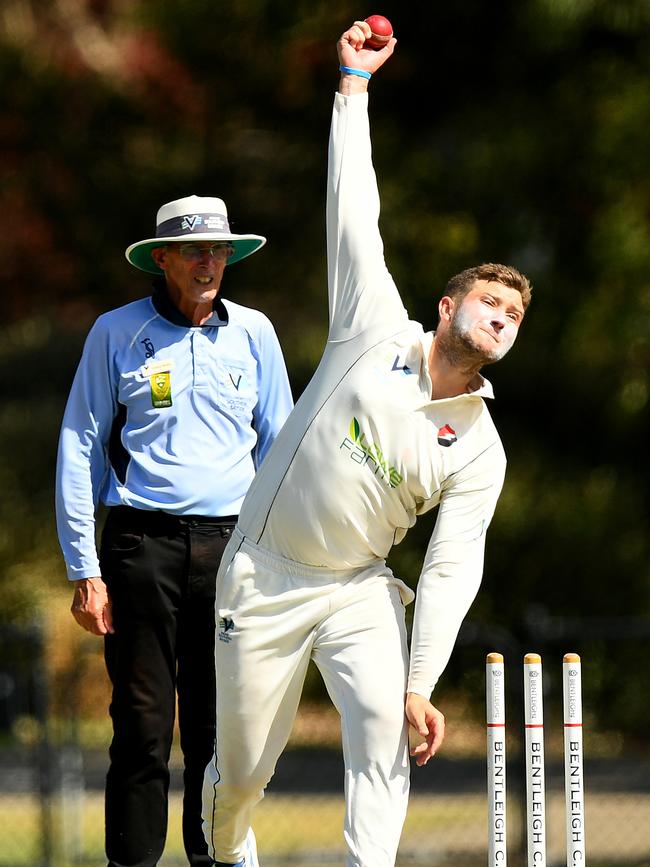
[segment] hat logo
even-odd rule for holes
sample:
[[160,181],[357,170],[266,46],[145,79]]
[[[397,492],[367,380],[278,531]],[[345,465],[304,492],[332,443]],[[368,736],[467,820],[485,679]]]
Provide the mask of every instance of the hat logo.
[[196,214],[194,215],[188,215],[184,217],[181,223],[181,229],[185,230],[194,231],[195,227],[200,226],[203,221],[201,215]]
[[220,215],[209,216],[204,222],[208,229],[215,230],[228,230],[228,225],[224,217]]

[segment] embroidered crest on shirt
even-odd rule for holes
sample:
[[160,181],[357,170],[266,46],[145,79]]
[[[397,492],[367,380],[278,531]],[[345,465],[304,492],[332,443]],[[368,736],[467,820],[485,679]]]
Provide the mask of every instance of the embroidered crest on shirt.
[[392,371],[400,371],[406,375],[413,374],[413,372],[409,366],[405,364],[400,364],[400,359],[399,354],[396,355],[391,368]]
[[229,617],[222,617],[219,621],[219,635],[218,633],[219,640],[225,643],[230,643],[233,637],[229,634],[234,629],[235,625],[233,619]]
[[248,418],[252,411],[255,401],[254,379],[251,371],[226,359],[225,359],[219,373],[219,397],[221,409],[239,418]]
[[439,429],[437,439],[439,446],[448,447],[457,442],[457,437],[455,432],[449,424],[446,424]]
[[359,422],[354,416],[349,426],[349,435],[345,437],[339,448],[346,450],[351,460],[358,464],[367,466],[377,478],[394,489],[403,481],[403,477],[395,467],[391,465],[384,455],[380,445],[376,443],[368,442],[365,434],[361,430]]

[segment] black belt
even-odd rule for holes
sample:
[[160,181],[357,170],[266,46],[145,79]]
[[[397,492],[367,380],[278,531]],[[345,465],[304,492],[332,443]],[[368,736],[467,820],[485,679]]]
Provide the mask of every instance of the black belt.
[[123,520],[136,523],[141,526],[162,529],[174,526],[198,526],[202,525],[233,526],[238,522],[238,515],[222,516],[187,515],[176,515],[160,510],[146,510],[123,505],[110,507],[110,511],[118,521]]

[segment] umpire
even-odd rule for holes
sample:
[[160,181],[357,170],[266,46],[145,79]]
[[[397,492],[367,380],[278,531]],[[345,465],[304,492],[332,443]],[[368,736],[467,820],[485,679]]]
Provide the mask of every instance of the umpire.
[[[106,851],[109,867],[153,867],[162,856],[166,839],[170,756],[177,693],[181,749],[184,757],[183,837],[190,865],[211,864],[201,829],[201,788],[204,770],[212,755],[215,737],[214,604],[216,571],[251,480],[293,405],[283,356],[272,325],[262,313],[218,297],[225,268],[262,248],[263,236],[232,234],[222,199],[192,196],[163,205],[158,212],[155,237],[132,244],[125,252],[130,264],[155,276],[152,295],[99,316],[88,335],[63,418],[57,465],[56,504],[58,532],[69,578],[74,584],[72,615],[85,630],[105,637],[105,660],[113,688],[110,710],[114,728],[106,786]],[[95,539],[95,513],[99,502],[109,507],[98,557]]]

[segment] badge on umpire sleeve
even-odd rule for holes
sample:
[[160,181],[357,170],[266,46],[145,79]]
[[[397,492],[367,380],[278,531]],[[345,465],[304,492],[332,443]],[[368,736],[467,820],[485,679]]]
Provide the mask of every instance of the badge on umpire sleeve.
[[151,374],[150,379],[152,406],[156,408],[164,408],[172,406],[171,379],[171,371],[164,371]]

